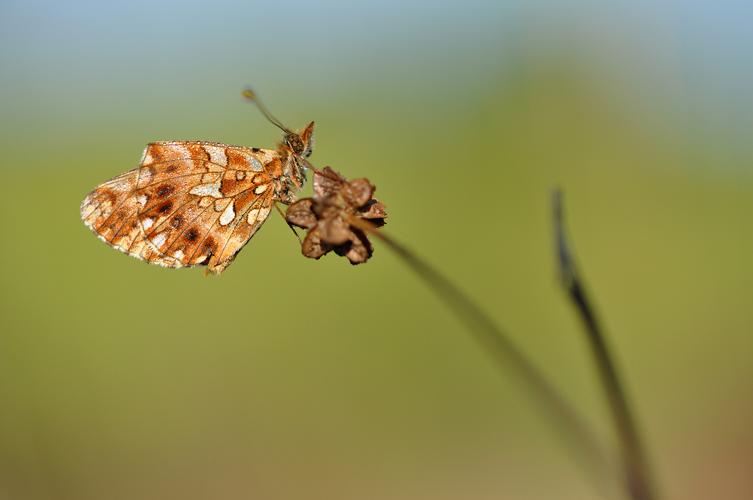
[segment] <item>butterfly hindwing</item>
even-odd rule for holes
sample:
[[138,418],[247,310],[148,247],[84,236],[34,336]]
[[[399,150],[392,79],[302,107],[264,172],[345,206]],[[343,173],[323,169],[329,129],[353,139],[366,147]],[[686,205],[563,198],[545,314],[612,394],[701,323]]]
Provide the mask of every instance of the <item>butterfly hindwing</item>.
[[203,142],[163,142],[150,144],[145,150],[140,167],[125,173],[99,186],[88,195],[81,206],[81,214],[84,221],[102,240],[117,249],[148,262],[168,267],[207,265],[210,271],[220,272],[230,264],[235,255],[249,240],[265,220],[274,201],[274,180],[269,174],[270,169],[278,170],[280,161],[275,150],[253,149]]

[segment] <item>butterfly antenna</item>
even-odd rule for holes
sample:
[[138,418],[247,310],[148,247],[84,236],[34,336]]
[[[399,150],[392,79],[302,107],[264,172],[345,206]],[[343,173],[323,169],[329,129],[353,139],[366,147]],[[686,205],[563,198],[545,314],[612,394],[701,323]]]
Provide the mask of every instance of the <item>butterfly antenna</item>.
[[291,133],[291,131],[286,127],[275,117],[269,111],[259,98],[257,94],[250,88],[246,88],[242,93],[243,97],[256,105],[261,112],[271,123],[287,133]]

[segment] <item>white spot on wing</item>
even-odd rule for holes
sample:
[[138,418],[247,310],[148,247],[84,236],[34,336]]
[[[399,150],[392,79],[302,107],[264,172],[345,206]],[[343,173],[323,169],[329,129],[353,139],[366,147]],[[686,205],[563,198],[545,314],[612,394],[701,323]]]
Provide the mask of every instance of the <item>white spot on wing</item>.
[[253,209],[248,212],[247,216],[247,220],[248,224],[253,225],[256,221],[258,217],[259,213],[259,209]]
[[262,171],[263,167],[261,163],[256,158],[250,157],[249,162],[251,170],[256,171]]
[[147,218],[142,221],[142,224],[145,230],[148,230],[154,223],[154,219],[150,218]]
[[254,193],[259,194],[261,194],[266,191],[269,186],[268,184],[263,184],[258,186],[254,189]]
[[143,194],[142,194],[138,196],[136,200],[139,205],[143,207],[146,205],[147,201],[147,196]]
[[227,158],[225,153],[224,148],[219,147],[215,146],[204,146],[210,157],[210,162],[216,164],[220,165],[224,167],[227,166]]
[[223,196],[220,192],[220,183],[214,183],[212,184],[201,184],[196,186],[189,191],[189,193],[199,196],[210,196],[216,198],[222,198]]
[[167,233],[163,232],[157,235],[151,240],[154,245],[158,248],[159,248],[165,243],[166,239],[166,234]]
[[179,249],[180,250],[175,251],[173,255],[175,259],[182,260],[184,256],[184,255],[183,251]]
[[219,219],[220,225],[224,226],[230,223],[235,217],[234,207],[234,203],[230,203],[225,209]]
[[264,221],[269,214],[271,208],[263,208],[259,209],[253,209],[248,212],[247,219],[248,224],[253,225],[258,222]]

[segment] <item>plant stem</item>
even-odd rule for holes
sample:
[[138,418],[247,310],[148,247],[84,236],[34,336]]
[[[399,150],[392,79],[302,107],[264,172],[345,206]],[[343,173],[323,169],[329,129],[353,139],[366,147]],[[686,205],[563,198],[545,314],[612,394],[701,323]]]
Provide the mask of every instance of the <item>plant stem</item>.
[[365,220],[352,216],[349,220],[351,225],[377,237],[399,256],[450,308],[467,327],[481,345],[492,357],[498,367],[503,370],[509,369],[527,385],[551,421],[553,428],[557,430],[572,452],[578,455],[579,463],[586,468],[587,474],[597,482],[602,493],[610,489],[605,485],[615,477],[607,456],[599,442],[582,418],[560,395],[522,351],[517,348],[489,316],[483,311],[462,291],[452,282],[427,263]]
[[580,316],[607,400],[615,428],[619,439],[625,486],[630,497],[635,500],[653,500],[657,498],[646,451],[616,366],[610,354],[606,339],[594,308],[589,301],[566,240],[563,219],[562,194],[558,189],[553,194],[554,227],[561,282]]

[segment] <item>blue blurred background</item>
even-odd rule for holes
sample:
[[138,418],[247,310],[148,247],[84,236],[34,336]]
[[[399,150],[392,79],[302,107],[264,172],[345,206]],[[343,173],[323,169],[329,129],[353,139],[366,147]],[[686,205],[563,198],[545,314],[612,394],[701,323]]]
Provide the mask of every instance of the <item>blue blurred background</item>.
[[280,134],[239,97],[242,87],[251,83],[289,128],[317,120],[315,165],[331,165],[350,177],[369,176],[390,211],[386,230],[449,275],[498,321],[584,415],[607,444],[614,440],[578,323],[557,286],[548,206],[551,187],[563,186],[577,253],[602,315],[649,443],[665,498],[752,498],[753,492],[753,315],[751,311],[753,182],[753,5],[748,1],[613,1],[149,2],[3,1],[0,5],[0,171],[3,175],[0,307],[0,499],[298,498],[361,499],[605,498],[568,453],[513,375],[504,378],[443,305],[385,248],[378,245],[373,261],[354,269],[334,256],[317,261],[301,258],[299,246],[276,213],[221,278],[204,278],[199,270],[171,271],[142,264],[99,243],[79,220],[78,204],[93,186],[136,165],[145,144],[154,140],[197,139],[272,148]]

